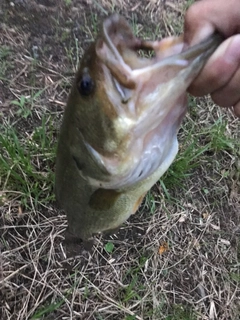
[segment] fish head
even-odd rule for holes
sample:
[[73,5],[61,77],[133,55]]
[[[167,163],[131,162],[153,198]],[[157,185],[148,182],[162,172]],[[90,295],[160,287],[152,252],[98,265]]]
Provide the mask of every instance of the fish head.
[[[220,41],[217,37],[213,37],[187,50],[183,50],[184,45],[182,37],[172,37],[157,41],[150,41],[137,38],[124,18],[115,13],[104,21],[100,32],[96,40],[85,53],[80,64],[69,99],[67,108],[73,123],[74,137],[78,137],[86,148],[85,161],[94,164],[91,169],[86,166],[81,174],[92,186],[113,189],[125,189],[147,178],[158,169],[161,176],[165,172],[177,154],[177,133],[182,120],[187,110],[186,91]],[[75,158],[83,157],[82,150],[77,149],[77,143],[73,143],[73,151]]]

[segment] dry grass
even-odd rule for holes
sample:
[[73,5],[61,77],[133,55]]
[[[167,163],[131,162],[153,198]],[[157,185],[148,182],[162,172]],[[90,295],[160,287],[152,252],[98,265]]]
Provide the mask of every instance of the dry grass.
[[240,311],[240,217],[240,186],[239,182],[240,166],[240,124],[229,111],[221,110],[208,99],[191,99],[189,113],[179,134],[181,148],[177,160],[158,185],[152,189],[138,213],[129,220],[116,236],[98,238],[92,252],[80,251],[78,245],[68,249],[64,244],[64,233],[66,226],[66,215],[58,209],[53,198],[53,175],[56,138],[71,81],[78,59],[88,44],[95,36],[99,20],[109,12],[118,11],[130,20],[136,33],[149,38],[181,33],[184,9],[189,5],[189,1],[166,1],[165,8],[162,1],[113,1],[108,0],[96,1],[19,1],[3,1],[0,5],[0,110],[1,121],[0,204],[0,316],[1,320],[44,319],[122,319],[127,320],[168,319],[192,320],[199,319],[238,320]]

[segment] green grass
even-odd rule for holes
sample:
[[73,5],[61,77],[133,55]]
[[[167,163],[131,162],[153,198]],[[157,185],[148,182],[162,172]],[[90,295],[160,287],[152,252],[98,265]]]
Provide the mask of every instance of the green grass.
[[190,308],[181,304],[173,304],[168,306],[168,310],[166,312],[166,303],[167,303],[163,297],[163,300],[161,304],[154,311],[153,309],[153,314],[156,320],[158,317],[159,319],[170,320],[197,320],[198,318],[196,313]]
[[58,302],[52,303],[48,305],[44,306],[37,311],[30,319],[32,320],[43,319],[43,317],[48,315],[54,312],[54,311],[59,309],[63,304],[65,300],[64,299],[60,299]]
[[[0,128],[2,133],[0,136],[0,148],[2,151],[0,155],[0,165],[1,185],[3,192],[14,193],[19,193],[20,195],[21,204],[27,207],[32,203],[36,206],[53,200],[53,182],[54,180],[53,173],[55,157],[55,130],[51,123],[51,118],[43,116],[41,124],[35,127],[29,134],[18,132],[17,129],[8,123],[2,124]],[[26,115],[24,112],[23,117]]]
[[191,170],[199,166],[202,154],[209,150],[209,146],[207,145],[202,147],[197,145],[197,138],[189,140],[190,136],[186,137],[186,142],[189,143],[183,151],[179,153],[176,159],[172,165],[166,173],[161,180],[162,185],[164,185],[166,189],[171,188],[175,186],[180,186],[183,180],[188,178],[191,174]]
[[21,95],[18,100],[12,100],[10,104],[15,105],[19,107],[17,111],[16,110],[16,115],[25,119],[32,115],[32,110],[34,106],[34,105],[38,100],[38,99],[44,91],[44,89],[40,90],[37,90],[36,94],[32,89],[31,95],[27,96]]
[[222,154],[226,151],[236,156],[238,156],[240,149],[239,141],[233,138],[227,134],[227,126],[228,122],[222,118],[220,118],[210,126],[199,131],[199,129],[196,130],[196,123],[190,124],[192,129],[189,129],[189,122],[183,130],[185,130],[184,141],[180,142],[180,150],[175,160],[163,177],[161,178],[160,182],[167,197],[169,197],[168,190],[177,186],[181,186],[184,180],[189,178],[193,174],[194,170],[202,164],[204,160],[208,161],[210,156],[214,154]]
[[127,283],[125,287],[120,290],[119,295],[119,299],[120,299],[122,303],[126,303],[130,301],[136,301],[141,300],[141,296],[142,296],[145,290],[145,286],[143,281],[142,283],[142,269],[147,259],[144,255],[136,262],[135,266],[133,266],[126,272],[124,278],[123,276],[123,281]]
[[70,6],[72,4],[72,0],[64,0],[64,1],[66,5],[66,6]]
[[172,311],[169,312],[170,314],[166,316],[166,320],[197,320],[197,318],[196,314],[194,314],[192,310],[180,304],[176,304],[172,306]]
[[147,209],[151,214],[155,214],[154,213],[156,209],[157,204],[157,200],[152,191],[150,191],[152,190],[148,191],[144,201],[144,206],[143,210],[146,210],[147,207]]
[[185,0],[184,7],[184,11],[185,11],[196,1],[194,0],[187,0],[186,2]]

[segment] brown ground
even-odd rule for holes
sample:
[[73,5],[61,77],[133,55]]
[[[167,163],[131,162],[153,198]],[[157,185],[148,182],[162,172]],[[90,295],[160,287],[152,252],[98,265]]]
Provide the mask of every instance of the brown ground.
[[[78,246],[72,248],[75,253],[73,257],[67,258],[63,235],[66,227],[66,217],[58,208],[53,199],[53,187],[54,153],[57,134],[72,79],[79,57],[96,35],[99,21],[112,11],[120,12],[132,23],[137,34],[152,38],[157,34],[162,37],[181,32],[183,13],[190,1],[167,1],[164,8],[162,1],[58,0],[18,0],[12,1],[0,0],[0,49],[8,48],[9,54],[0,56],[0,103],[1,131],[8,123],[21,137],[22,148],[26,148],[26,141],[32,137],[35,129],[42,126],[43,117],[46,121],[46,135],[52,137],[47,149],[43,149],[39,140],[39,152],[31,154],[34,171],[31,179],[25,172],[20,172],[27,185],[16,185],[11,169],[7,174],[0,166],[0,233],[0,319],[112,319],[145,319],[220,319],[239,319],[240,309],[240,221],[239,148],[240,128],[239,123],[229,112],[220,110],[208,99],[192,99],[190,111],[180,132],[181,150],[178,160],[163,180],[168,189],[168,194],[157,184],[147,197],[138,213],[129,220],[118,234],[107,238],[99,238],[92,252],[78,253]],[[179,186],[175,184],[174,174],[181,172],[189,133],[199,149],[211,142],[211,147],[192,163],[197,164],[196,168],[189,168]],[[213,129],[219,118],[223,121],[226,139],[234,138],[234,147],[218,140],[221,133]],[[19,107],[11,103],[22,96],[31,97],[43,89],[42,93],[36,97],[18,114]],[[108,243],[115,244],[112,253],[108,253],[103,247]],[[42,176],[40,185],[33,185],[35,177]],[[7,147],[0,144],[1,154],[5,155]],[[5,158],[15,166],[17,159]],[[29,148],[24,149],[27,158]],[[36,191],[42,191],[37,199]]]

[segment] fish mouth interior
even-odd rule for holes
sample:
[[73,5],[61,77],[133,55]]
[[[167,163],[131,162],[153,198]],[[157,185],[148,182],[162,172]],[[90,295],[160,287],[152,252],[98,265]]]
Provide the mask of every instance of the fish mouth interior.
[[[157,41],[146,41],[135,37],[130,27],[124,18],[116,14],[114,14],[104,21],[100,35],[96,43],[96,53],[103,65],[107,67],[111,75],[111,82],[113,82],[115,88],[121,98],[122,103],[127,103],[131,97],[132,93],[132,90],[136,90],[140,83],[148,81],[152,76],[154,70],[157,71],[162,64],[161,61],[163,61],[167,56],[180,53],[183,46],[182,38],[180,37],[169,38],[169,40]],[[176,62],[176,63],[186,65],[186,61]],[[147,57],[139,53],[147,53]],[[174,62],[170,61],[167,63],[170,64]],[[159,61],[161,65],[157,65]]]

